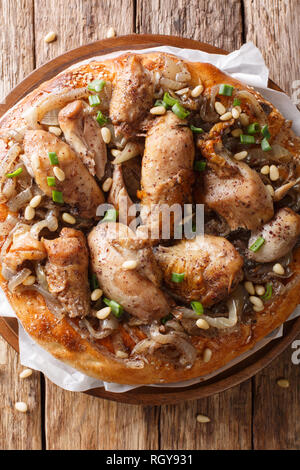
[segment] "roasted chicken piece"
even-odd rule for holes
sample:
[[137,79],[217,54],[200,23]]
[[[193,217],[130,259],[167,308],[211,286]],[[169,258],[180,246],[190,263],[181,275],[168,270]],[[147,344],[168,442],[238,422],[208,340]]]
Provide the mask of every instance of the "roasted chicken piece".
[[203,156],[208,160],[207,168],[203,173],[202,177],[203,191],[195,201],[197,203],[203,202],[220,215],[226,220],[231,230],[235,230],[239,228],[245,228],[250,230],[254,230],[272,218],[274,213],[272,197],[257,172],[249,167],[246,163],[232,159],[229,153],[222,145],[219,138],[216,140],[200,141],[199,145]]
[[[80,216],[88,218],[95,217],[98,205],[104,202],[104,197],[101,190],[80,159],[71,148],[70,146],[52,134],[42,130],[36,130],[32,131],[27,131],[24,138],[24,146],[26,155],[31,165],[36,182],[40,188],[48,197],[52,198],[52,189],[62,192],[64,202],[71,205]],[[65,177],[64,182],[57,179],[55,188],[49,186],[47,182],[47,176],[54,176],[53,169],[49,157],[49,152],[55,152],[58,158],[59,164],[59,168],[63,170]]]
[[[300,216],[291,209],[286,207],[279,210],[275,215],[273,219],[262,227],[251,234],[248,246],[248,257],[260,263],[266,263],[275,261],[289,253],[294,247],[300,234]],[[264,239],[264,243],[257,251],[253,252],[250,248],[256,240],[261,237]]]
[[80,157],[83,162],[93,176],[96,175],[100,180],[104,175],[107,159],[107,152],[106,145],[103,140],[100,127],[92,116],[84,113],[84,104],[82,100],[77,100],[70,103],[61,110],[58,116],[59,123],[67,142]]
[[[176,204],[182,206],[186,203],[191,203],[192,187],[194,177],[193,166],[195,152],[192,133],[186,122],[180,119],[172,112],[167,112],[166,115],[156,118],[146,138],[144,155],[142,161],[141,190],[139,193],[141,200],[141,217],[144,225],[151,226],[152,233],[156,232],[157,226],[161,226],[162,217],[164,213],[169,214],[171,205]],[[171,223],[178,223],[182,216],[182,212],[180,215],[175,214]]]
[[[131,229],[120,223],[107,222],[105,223],[99,223],[90,233],[88,239],[88,243],[91,255],[91,260],[93,269],[97,276],[101,288],[106,296],[122,305],[125,310],[132,315],[139,318],[143,321],[148,322],[166,316],[170,311],[170,305],[169,301],[159,287],[161,277],[161,273],[154,258],[151,249],[137,250],[130,248],[130,239],[135,240],[135,234]],[[137,263],[136,269],[127,269],[122,265],[126,261],[133,261]]]
[[26,261],[40,261],[46,257],[46,250],[44,244],[33,236],[30,232],[30,226],[23,225],[13,234],[12,243],[8,251],[3,260],[3,264],[13,271],[16,271],[18,267],[22,265]]
[[134,205],[131,199],[128,194],[123,177],[122,169],[122,165],[115,164],[113,172],[113,180],[111,188],[109,194],[108,199],[108,203],[112,204],[119,212],[119,221],[125,225],[129,225],[135,217],[135,214],[131,212],[130,208]]
[[109,115],[112,122],[116,127],[116,133],[130,136],[133,130],[138,128],[140,123],[152,106],[154,88],[150,74],[143,66],[140,58],[136,55],[132,55],[128,57],[124,66],[119,65],[113,87],[112,97],[110,103]]
[[[155,249],[155,256],[164,274],[164,281],[170,291],[181,300],[187,302],[195,300],[199,301],[205,306],[210,306],[226,298],[243,278],[242,268],[243,264],[243,260],[232,244],[224,238],[209,235],[201,236],[200,235],[190,240],[182,240],[178,244],[169,247],[159,246]],[[178,283],[172,281],[172,273],[185,273],[183,281]]]
[[48,258],[45,268],[49,291],[61,302],[69,317],[82,317],[90,314],[90,292],[88,278],[88,252],[85,238],[82,232],[69,228],[63,228],[59,237],[53,240],[44,240]]

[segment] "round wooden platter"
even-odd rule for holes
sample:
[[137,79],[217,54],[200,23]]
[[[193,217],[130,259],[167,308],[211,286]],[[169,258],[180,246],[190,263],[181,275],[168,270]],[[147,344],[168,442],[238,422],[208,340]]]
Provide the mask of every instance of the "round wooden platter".
[[[284,323],[284,333],[282,337],[272,341],[267,345],[238,364],[211,379],[189,387],[179,388],[155,387],[142,387],[123,393],[116,393],[105,391],[103,387],[84,392],[94,396],[125,403],[150,405],[173,404],[183,401],[207,397],[228,389],[250,378],[266,366],[286,348],[300,332],[300,318]],[[72,50],[48,62],[28,76],[12,90],[0,106],[0,117],[22,98],[45,81],[53,77],[63,70],[75,63],[92,57],[102,55],[121,50],[136,50],[163,45],[200,50],[208,53],[227,54],[228,52],[210,45],[196,41],[173,36],[151,35],[128,35],[98,41]],[[17,352],[19,348],[18,341],[18,328],[17,319],[0,317],[0,334]],[[268,85],[274,89],[282,91],[275,83],[270,80]]]

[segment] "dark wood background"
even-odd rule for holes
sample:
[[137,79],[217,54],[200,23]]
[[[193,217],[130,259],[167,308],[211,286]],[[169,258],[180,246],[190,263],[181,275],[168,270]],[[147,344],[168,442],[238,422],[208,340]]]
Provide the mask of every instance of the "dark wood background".
[[[181,404],[157,407],[125,405],[62,390],[36,372],[29,379],[21,380],[18,375],[22,369],[17,354],[0,337],[0,449],[300,449],[300,367],[291,363],[291,347],[269,366],[252,379],[224,393],[205,399]],[[109,27],[113,26],[118,35],[133,33],[155,33],[182,36],[202,41],[231,51],[241,46],[245,41],[252,40],[261,50],[270,69],[270,77],[291,95],[293,81],[300,80],[300,0],[40,0],[0,0],[0,7],[0,77],[0,100],[34,68],[70,49],[105,37]],[[17,401],[26,401],[30,410],[25,414],[16,412],[13,405]],[[49,45],[44,42],[44,36],[50,31],[57,32],[57,40]],[[286,389],[279,388],[275,381],[282,377],[289,378],[290,387]],[[197,423],[196,417],[198,413],[210,416],[211,422],[207,424]]]

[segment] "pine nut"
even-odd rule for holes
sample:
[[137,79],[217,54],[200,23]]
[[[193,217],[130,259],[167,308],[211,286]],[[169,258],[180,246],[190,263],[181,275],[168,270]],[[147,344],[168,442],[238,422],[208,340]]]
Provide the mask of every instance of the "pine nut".
[[253,310],[256,312],[260,312],[264,310],[264,307],[261,307],[253,306]]
[[33,275],[29,275],[23,282],[22,284],[26,286],[30,286],[34,284],[36,279],[37,278]]
[[120,155],[121,151],[118,149],[112,149],[111,152],[112,156],[116,157]]
[[245,159],[247,157],[248,153],[247,151],[242,151],[240,152],[239,152],[235,154],[234,155],[233,157],[237,160],[239,161]]
[[261,285],[256,285],[255,287],[255,291],[257,295],[261,296],[265,294],[265,287]]
[[254,295],[255,293],[255,291],[253,283],[249,281],[246,281],[244,284],[244,286],[247,291],[250,295]]
[[25,219],[29,221],[30,220],[32,220],[35,216],[35,209],[33,208],[29,205],[25,208],[24,215]]
[[106,144],[110,143],[111,139],[111,133],[110,129],[106,127],[102,127],[101,130],[101,132],[103,140]]
[[190,91],[188,87],[184,88],[183,88],[179,90],[175,91],[176,94],[180,96],[186,94],[190,92],[188,91]]
[[96,301],[100,299],[103,294],[103,291],[101,289],[97,288],[98,289],[93,290],[91,294],[91,299],[92,301]]
[[111,311],[111,307],[105,307],[100,310],[96,312],[96,317],[101,320],[105,319],[110,315]]
[[252,304],[256,307],[260,308],[264,307],[263,301],[258,297],[254,296],[250,296],[249,299]]
[[67,213],[63,213],[62,216],[63,221],[69,224],[74,225],[76,222],[76,220],[71,214]]
[[136,268],[137,266],[137,261],[135,260],[127,260],[129,261],[125,261],[122,265],[122,268],[128,270],[132,270]]
[[266,185],[266,188],[272,197],[274,197],[275,192],[273,186],[271,185]]
[[109,191],[111,187],[113,182],[112,178],[108,177],[110,178],[107,178],[104,182],[102,186],[102,190],[105,192],[108,192]]
[[205,319],[198,319],[196,322],[196,324],[198,328],[206,330],[210,328],[210,327],[208,323]]
[[240,116],[240,121],[243,127],[244,126],[248,126],[249,124],[249,118],[247,114],[243,113],[241,113]]
[[115,29],[112,27],[110,27],[107,32],[107,33],[106,37],[109,38],[115,37],[116,35]]
[[156,106],[150,109],[150,113],[154,115],[162,115],[166,113],[166,108],[163,106]]
[[240,116],[240,112],[235,106],[232,110],[232,116],[234,119],[238,119]]
[[197,86],[192,90],[191,95],[191,96],[195,98],[201,95],[204,89],[203,85],[201,84]]
[[56,166],[53,167],[53,172],[57,179],[61,182],[65,180],[65,175],[64,171],[60,168]]
[[278,380],[277,381],[277,385],[281,387],[282,388],[288,388],[290,385],[289,381],[286,379],[280,379]]
[[29,202],[30,207],[35,208],[41,203],[42,197],[41,195],[37,195],[35,196],[31,199],[30,204]]
[[277,181],[279,178],[280,177],[278,168],[274,165],[271,165],[270,168],[270,177],[271,181]]
[[216,112],[220,115],[224,115],[226,113],[226,109],[222,103],[216,101],[215,104],[215,108]]
[[283,267],[280,263],[276,263],[273,267],[273,272],[277,274],[282,275],[285,273],[285,269]]
[[243,130],[239,128],[235,129],[231,132],[231,134],[233,137],[239,137],[242,133],[243,135]]
[[223,121],[227,121],[231,119],[232,119],[233,115],[232,117],[232,112],[228,111],[230,112],[227,112],[224,114],[220,116],[220,120]]
[[205,363],[209,362],[212,356],[212,352],[211,349],[207,348],[206,347],[203,353],[203,360]]
[[200,415],[199,413],[196,418],[197,422],[202,423],[207,423],[211,421],[210,418],[204,415]]
[[44,41],[47,43],[53,42],[56,38],[57,37],[55,32],[52,31],[50,32],[44,37]]
[[22,380],[23,379],[27,378],[32,375],[33,371],[31,369],[27,368],[20,372],[19,376]]
[[124,352],[126,351],[117,350],[119,351],[115,351],[117,352],[115,353],[117,357],[122,358],[124,359],[128,357],[128,353]]
[[26,403],[24,402],[16,402],[15,405],[15,409],[20,412],[25,413],[27,412],[28,408]]
[[57,136],[60,136],[62,133],[62,131],[60,127],[53,126],[49,126],[51,127],[48,127],[48,131],[53,134]]
[[264,175],[268,175],[270,171],[270,167],[269,165],[265,165],[261,168],[260,172]]

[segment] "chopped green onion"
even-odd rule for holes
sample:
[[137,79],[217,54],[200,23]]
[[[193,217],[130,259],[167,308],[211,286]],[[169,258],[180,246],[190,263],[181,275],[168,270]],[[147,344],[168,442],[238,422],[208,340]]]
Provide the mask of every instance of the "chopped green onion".
[[264,301],[269,301],[272,296],[272,284],[267,284],[266,286],[266,290],[265,294],[261,296],[261,299]]
[[242,134],[240,136],[240,142],[244,144],[254,144],[255,142],[255,137],[250,135]]
[[238,106],[242,105],[241,104],[240,100],[236,98],[235,98],[233,102],[233,107]]
[[64,201],[62,192],[56,190],[52,190],[52,198],[54,202],[60,203],[64,203]]
[[21,174],[23,170],[23,168],[19,167],[21,168],[16,169],[14,172],[6,174],[6,177],[9,178],[13,178]]
[[265,242],[265,239],[263,237],[260,237],[250,246],[250,250],[254,252],[257,252],[262,246]]
[[190,304],[194,312],[198,314],[198,315],[202,315],[204,313],[204,309],[202,304],[200,302],[196,301],[192,301],[191,304]]
[[88,88],[89,90],[93,91],[98,92],[102,91],[105,85],[106,85],[106,81],[97,79],[89,83]]
[[177,102],[172,107],[172,111],[177,117],[181,119],[184,119],[191,113],[185,109],[181,104]]
[[99,105],[101,101],[98,95],[90,95],[89,98],[89,103],[91,107],[94,107]]
[[112,312],[115,316],[116,318],[120,318],[123,312],[123,307],[117,302],[113,300],[111,300],[107,298],[103,298],[103,302],[108,306],[110,307]]
[[168,105],[162,100],[156,100],[154,106],[155,107],[160,106],[164,106],[167,110]]
[[47,183],[49,187],[51,187],[56,186],[56,182],[55,177],[51,176],[48,176],[47,179]]
[[99,283],[97,277],[95,273],[93,273],[90,279],[90,283],[91,289],[92,291],[98,288],[99,288]]
[[194,165],[194,169],[197,171],[201,171],[205,170],[206,166],[206,161],[195,161]]
[[178,100],[170,96],[171,95],[167,92],[165,92],[164,95],[163,99],[164,103],[168,106],[172,106],[171,107],[177,103],[178,103]]
[[110,209],[108,210],[107,210],[102,220],[102,222],[115,222],[117,219],[118,215],[118,211],[115,209]]
[[268,125],[264,125],[261,130],[261,133],[265,138],[270,139],[271,135],[269,129],[268,130]]
[[108,118],[105,116],[103,114],[100,110],[97,115],[96,120],[100,126],[104,124],[108,121]]
[[165,325],[167,321],[172,320],[173,316],[171,313],[170,314],[162,318],[161,321],[162,324]]
[[49,152],[48,154],[51,165],[58,165],[59,163],[59,162],[56,152]]
[[201,128],[199,128],[192,125],[190,125],[190,130],[191,128],[192,132],[197,133],[202,133],[205,131]]
[[180,283],[184,280],[185,274],[186,273],[178,273],[172,272],[172,274],[171,278],[172,282],[179,283]]
[[234,88],[233,86],[226,84],[221,84],[219,90],[219,95],[228,96],[232,96],[232,95]]
[[268,151],[272,150],[272,148],[267,138],[264,138],[261,143],[261,147],[263,151]]
[[258,131],[259,133],[260,127],[260,126],[258,122],[253,122],[255,123],[251,123],[247,128],[247,132],[249,135],[253,135],[257,133]]

